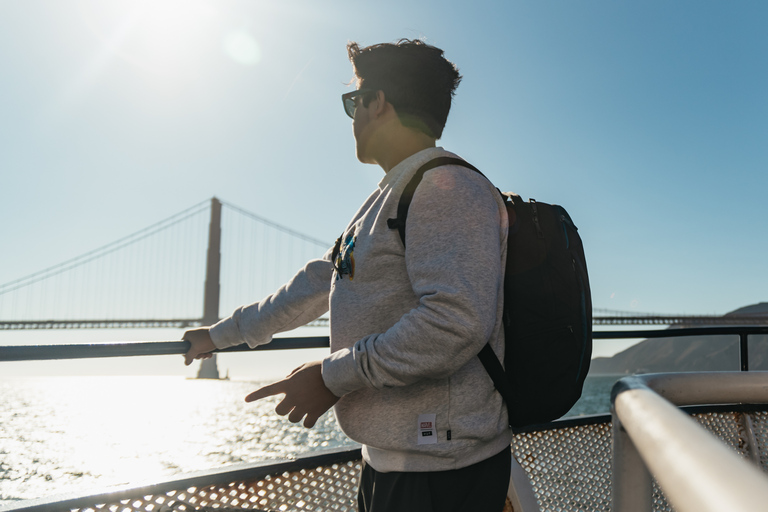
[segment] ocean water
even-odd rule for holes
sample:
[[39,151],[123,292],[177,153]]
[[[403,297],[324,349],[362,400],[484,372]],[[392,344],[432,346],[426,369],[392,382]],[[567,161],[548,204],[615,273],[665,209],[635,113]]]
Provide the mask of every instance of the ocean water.
[[[216,468],[228,465],[291,457],[302,453],[354,444],[340,432],[331,413],[324,415],[313,429],[306,429],[274,414],[277,397],[250,404],[244,402],[243,397],[263,384],[258,382],[197,380],[180,377],[40,377],[0,379],[0,506],[16,501],[67,493],[89,493],[114,485],[158,481],[186,472]],[[589,377],[583,395],[567,416],[608,412],[610,388],[618,377]]]

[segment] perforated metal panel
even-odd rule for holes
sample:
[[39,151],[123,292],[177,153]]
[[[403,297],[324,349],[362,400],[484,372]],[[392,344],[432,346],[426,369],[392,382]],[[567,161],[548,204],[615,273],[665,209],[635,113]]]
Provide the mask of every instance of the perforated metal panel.
[[[564,512],[569,511],[607,512],[611,510],[612,437],[611,422],[527,433],[516,435],[512,443],[514,456],[527,473],[542,512]],[[749,459],[747,434],[739,415],[747,413],[723,412],[706,412],[691,416],[700,424],[745,459]],[[768,470],[768,412],[749,413],[753,427],[762,466]],[[673,512],[672,508],[655,480],[653,486],[653,512]]]
[[74,512],[90,512],[97,511],[126,512],[215,511],[222,512],[231,510],[290,511],[327,511],[352,512],[357,510],[356,496],[361,465],[360,460],[269,476],[256,481],[238,481],[223,485],[175,490],[156,495],[143,496],[90,507],[70,509]]
[[716,436],[736,453],[744,458],[748,458],[748,444],[742,421],[739,418],[743,413],[729,412],[723,413],[706,413],[693,415],[693,418],[697,420],[704,428]]
[[[692,417],[703,427],[721,440],[725,445],[729,447],[736,453],[745,459],[749,459],[747,435],[744,429],[744,422],[738,417],[743,413],[729,412],[720,412],[718,413],[705,413],[692,415]],[[668,502],[657,482],[653,480],[653,512],[671,512],[675,510]],[[750,418],[754,418],[754,414],[749,414]]]
[[753,430],[757,443],[759,458],[761,466],[764,470],[768,471],[768,412],[760,411],[762,412],[756,412],[751,415]]
[[542,512],[589,511],[611,511],[611,422],[582,426],[517,434],[512,443],[513,454],[518,462],[525,470],[533,487]]

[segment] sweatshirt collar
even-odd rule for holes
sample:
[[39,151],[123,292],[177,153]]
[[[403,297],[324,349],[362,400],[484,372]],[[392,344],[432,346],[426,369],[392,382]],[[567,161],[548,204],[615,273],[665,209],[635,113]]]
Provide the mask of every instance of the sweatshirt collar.
[[388,185],[394,182],[397,178],[410,169],[416,169],[431,160],[440,156],[445,156],[447,152],[443,148],[438,146],[438,147],[427,148],[416,153],[403,160],[387,172],[378,185],[379,189],[383,190]]

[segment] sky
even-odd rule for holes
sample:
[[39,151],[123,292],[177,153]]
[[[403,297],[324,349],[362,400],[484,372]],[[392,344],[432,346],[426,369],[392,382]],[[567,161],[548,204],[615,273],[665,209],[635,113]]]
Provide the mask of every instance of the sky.
[[[463,74],[440,145],[468,159],[502,189],[567,207],[585,244],[594,308],[673,314],[723,314],[746,305],[768,301],[768,273],[764,271],[768,176],[768,3],[757,1],[463,1],[318,2],[283,0],[0,0],[0,271],[0,283],[6,283],[100,247],[214,196],[318,239],[333,241],[384,174],[380,168],[356,162],[350,119],[343,112],[339,96],[354,87],[345,45],[352,40],[364,45],[415,37],[442,48]],[[179,331],[0,333],[0,344],[81,340],[179,338]]]

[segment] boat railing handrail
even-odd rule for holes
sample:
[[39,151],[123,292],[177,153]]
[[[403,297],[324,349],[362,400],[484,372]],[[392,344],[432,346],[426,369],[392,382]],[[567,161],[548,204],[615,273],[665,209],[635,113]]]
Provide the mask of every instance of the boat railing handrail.
[[[612,391],[613,441],[613,486],[612,495],[614,512],[650,512],[653,506],[651,473],[675,509],[681,512],[748,511],[761,509],[768,501],[768,479],[757,466],[743,459],[676,406],[706,404],[743,403],[768,404],[768,372],[690,372],[673,374],[649,374],[624,378],[617,382]],[[759,462],[758,448],[748,415],[743,415],[743,426],[748,442],[747,451],[753,461]]]
[[743,325],[741,326],[724,326],[690,327],[676,328],[663,330],[621,331],[599,331],[593,332],[593,339],[620,339],[647,338],[661,338],[690,336],[739,335],[740,367],[741,371],[749,371],[749,360],[748,339],[750,335],[768,334],[768,326]]
[[[189,341],[159,341],[143,342],[128,342],[80,344],[42,345],[0,346],[0,361],[22,361],[68,359],[163,355],[185,354],[189,348]],[[642,330],[593,331],[593,339],[627,339],[660,338],[708,335],[730,335],[739,336],[740,366],[742,371],[747,371],[749,367],[748,337],[752,335],[768,334],[768,326],[723,326]],[[268,344],[252,349],[246,345],[232,347],[216,352],[247,352],[253,350],[275,350],[317,348],[325,348],[330,346],[329,336],[308,336],[304,337],[278,337]]]
[[[121,357],[186,354],[191,344],[187,341],[152,341],[150,342],[128,342],[50,345],[0,346],[0,361],[21,361]],[[256,350],[276,350],[318,348],[330,347],[329,336],[311,336],[309,337],[292,337],[276,338],[268,344],[252,349],[246,344],[215,351],[216,353],[245,352]]]

